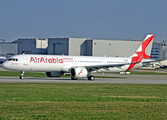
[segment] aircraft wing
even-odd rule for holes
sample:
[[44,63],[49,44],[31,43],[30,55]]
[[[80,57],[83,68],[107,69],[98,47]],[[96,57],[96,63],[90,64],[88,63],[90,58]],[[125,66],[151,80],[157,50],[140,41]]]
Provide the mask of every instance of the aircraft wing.
[[135,63],[125,63],[123,64],[108,64],[100,65],[96,65],[86,66],[87,69],[91,71],[97,70],[102,68],[107,69],[110,67],[115,67],[120,68],[122,66],[133,64],[137,64]]
[[159,60],[149,59],[142,59],[142,61],[140,62],[144,63],[157,62]]
[[[87,69],[91,71],[101,69],[101,68],[108,69],[110,67],[115,67],[119,68],[126,65],[135,64],[140,63],[138,62],[134,62],[136,63],[129,63],[115,64],[109,64],[99,65],[95,65],[85,66]],[[141,63],[142,62],[143,63],[147,63],[154,62],[157,60],[149,59],[142,59]]]

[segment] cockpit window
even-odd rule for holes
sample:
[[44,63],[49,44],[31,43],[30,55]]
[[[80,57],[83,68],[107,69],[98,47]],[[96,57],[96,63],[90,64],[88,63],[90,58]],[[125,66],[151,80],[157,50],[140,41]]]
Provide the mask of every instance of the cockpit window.
[[8,61],[18,61],[18,59],[16,58],[9,58]]
[[8,60],[8,61],[12,61],[12,58],[11,58],[9,59]]

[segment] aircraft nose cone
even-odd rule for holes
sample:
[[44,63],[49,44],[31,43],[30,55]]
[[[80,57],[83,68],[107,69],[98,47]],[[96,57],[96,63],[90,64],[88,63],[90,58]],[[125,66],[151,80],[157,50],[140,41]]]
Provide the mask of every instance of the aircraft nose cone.
[[5,62],[3,62],[2,65],[3,69],[5,65]]
[[8,66],[7,62],[3,62],[5,63],[2,63],[2,67],[6,69],[8,69],[9,65]]

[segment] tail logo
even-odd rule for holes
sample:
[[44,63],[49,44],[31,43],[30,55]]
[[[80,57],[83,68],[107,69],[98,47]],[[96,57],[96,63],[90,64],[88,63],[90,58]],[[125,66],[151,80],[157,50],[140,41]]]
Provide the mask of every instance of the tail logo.
[[142,62],[140,61],[144,58],[150,58],[150,56],[148,55],[146,55],[145,51],[147,47],[154,37],[154,35],[152,35],[152,36],[143,41],[143,42],[139,48],[132,57],[131,63],[127,70],[125,71],[127,71],[131,69],[135,66],[135,62],[136,63]]

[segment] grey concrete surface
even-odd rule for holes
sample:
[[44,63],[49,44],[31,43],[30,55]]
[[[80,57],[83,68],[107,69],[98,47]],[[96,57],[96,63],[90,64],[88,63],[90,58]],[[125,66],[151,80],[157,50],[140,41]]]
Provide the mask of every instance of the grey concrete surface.
[[[123,75],[117,74],[107,73],[101,74],[103,73],[96,73],[93,75],[98,76],[109,76],[114,78],[95,78],[95,80],[93,81],[89,81],[85,78],[80,79],[76,80],[72,80],[69,78],[40,78],[26,77],[22,80],[19,79],[19,75],[18,77],[0,77],[0,83],[78,83],[95,84],[163,84],[167,85],[167,75],[133,75],[135,74],[125,75],[127,74]],[[0,66],[0,71],[7,71],[1,67]],[[163,70],[163,72],[166,72],[166,70]],[[155,70],[154,72],[156,72]]]
[[[93,81],[89,81],[85,78],[80,79],[76,80],[72,80],[69,78],[40,78],[26,77],[22,80],[19,79],[19,77],[0,77],[0,83],[77,83],[94,84],[162,84],[167,85],[167,80],[166,78],[167,76],[152,75],[146,76],[148,75],[118,75],[122,78],[97,78]],[[114,76],[115,74],[112,76]]]

